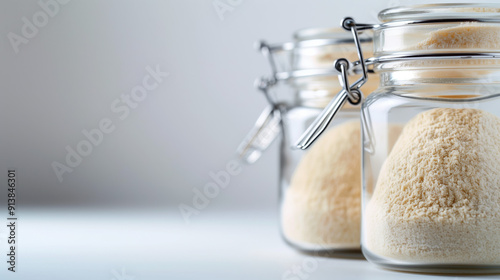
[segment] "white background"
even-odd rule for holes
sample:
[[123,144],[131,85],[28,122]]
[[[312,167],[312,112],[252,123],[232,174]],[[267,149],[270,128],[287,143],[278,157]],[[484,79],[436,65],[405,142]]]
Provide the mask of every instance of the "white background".
[[[6,167],[16,167],[22,175],[23,188],[19,190],[23,203],[28,206],[137,207],[149,206],[160,207],[168,206],[176,210],[179,203],[190,203],[194,188],[201,188],[212,180],[207,173],[221,171],[234,156],[236,148],[266,104],[262,95],[253,88],[255,78],[269,73],[267,62],[253,49],[253,43],[262,38],[274,43],[291,40],[293,31],[301,28],[337,26],[343,16],[352,16],[361,21],[374,21],[376,12],[384,7],[399,4],[394,1],[262,1],[233,1],[239,4],[220,18],[213,6],[214,1],[116,0],[72,0],[47,22],[27,44],[21,44],[17,55],[8,38],[9,33],[22,34],[23,16],[30,20],[42,8],[34,1],[1,1],[0,6],[0,59],[1,63],[0,90],[3,98],[0,107],[0,120],[2,163]],[[276,142],[257,164],[245,168],[211,204],[207,211],[218,209],[274,209],[277,201],[278,152]],[[65,173],[61,184],[50,165],[55,161],[63,163],[67,145],[74,148],[84,137],[80,131],[96,128],[102,118],[111,118],[117,126],[72,173]],[[147,66],[158,66],[171,75],[121,122],[110,110],[111,102],[141,83]]]

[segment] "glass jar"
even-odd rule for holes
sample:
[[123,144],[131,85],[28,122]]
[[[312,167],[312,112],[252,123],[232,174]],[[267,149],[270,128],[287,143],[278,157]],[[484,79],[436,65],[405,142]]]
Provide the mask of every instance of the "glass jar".
[[[281,133],[280,166],[280,211],[282,236],[287,243],[300,251],[357,257],[361,256],[360,245],[361,179],[359,175],[361,167],[359,107],[347,106],[339,113],[338,118],[328,126],[328,131],[324,141],[319,141],[307,152],[293,148],[293,143],[320,113],[334,95],[342,88],[338,79],[338,72],[332,66],[336,58],[341,57],[357,58],[357,52],[352,37],[339,29],[303,29],[294,34],[295,42],[278,45],[268,45],[262,42],[259,47],[269,59],[273,72],[271,77],[262,79],[257,83],[271,105],[262,114],[253,130],[239,148],[240,158],[249,163],[253,163],[277,136]],[[371,37],[366,34],[361,40],[361,44],[368,50],[372,47]],[[377,87],[378,79],[374,76],[367,85],[366,92]],[[355,78],[361,74],[350,71],[350,77]]]
[[440,4],[387,9],[378,14],[382,24],[367,26],[347,20],[348,26],[356,31],[370,28],[374,33],[374,57],[366,60],[380,76],[380,87],[362,103],[363,140],[362,245],[363,254],[369,261],[386,268],[408,271],[434,273],[500,273],[500,48],[500,4]]

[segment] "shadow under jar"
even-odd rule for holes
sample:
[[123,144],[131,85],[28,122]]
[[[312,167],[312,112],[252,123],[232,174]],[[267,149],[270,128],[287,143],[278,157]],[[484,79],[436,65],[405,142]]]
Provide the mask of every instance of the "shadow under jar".
[[375,25],[356,24],[352,19],[346,18],[342,25],[356,33],[370,28],[374,33],[374,57],[366,60],[380,76],[380,87],[363,101],[361,115],[363,127],[362,248],[364,256],[371,262],[383,267],[398,270],[429,273],[500,273],[500,8],[500,4],[441,4],[393,8],[382,11],[378,16],[382,23]]
[[[242,158],[250,163],[256,160],[279,132],[281,136],[280,161],[280,219],[282,236],[287,243],[299,251],[338,257],[362,257],[360,249],[361,199],[361,152],[361,125],[359,119],[359,106],[347,106],[339,112],[339,117],[328,126],[324,139],[315,143],[308,152],[294,148],[293,143],[321,112],[331,99],[342,88],[338,79],[338,73],[333,66],[335,59],[341,57],[358,58],[353,38],[347,33],[339,29],[316,29],[299,30],[295,35],[295,42],[281,45],[263,45],[265,49],[264,54],[268,55],[274,71],[272,77],[265,79],[259,83],[271,104],[261,117],[256,126],[239,149]],[[373,76],[365,90],[368,93],[377,87],[378,78]],[[368,51],[372,48],[372,39],[366,36],[360,40]],[[353,80],[360,75],[350,71]],[[275,127],[279,119],[279,130]]]

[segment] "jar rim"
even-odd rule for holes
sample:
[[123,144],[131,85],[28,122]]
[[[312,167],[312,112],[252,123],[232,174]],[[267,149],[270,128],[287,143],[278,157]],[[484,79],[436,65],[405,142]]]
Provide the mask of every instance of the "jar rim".
[[[456,97],[452,98],[448,98],[441,96],[438,97],[434,96],[417,96],[409,94],[400,93],[396,93],[392,92],[388,93],[384,91],[384,93],[396,96],[400,98],[413,100],[417,100],[421,101],[423,100],[437,102],[442,102],[459,104],[464,103],[480,102],[487,101],[490,99],[495,99],[500,97],[500,93],[490,94],[486,95],[466,96],[459,98]],[[373,94],[369,96],[368,95],[367,99],[377,98],[377,94]],[[384,88],[379,88],[379,90],[384,90]]]
[[399,21],[428,20],[458,20],[463,19],[483,21],[483,20],[494,21],[500,21],[500,3],[442,3],[436,4],[415,5],[394,7],[382,10],[378,15],[379,20],[383,23],[379,26],[384,26],[384,23]]
[[[268,48],[270,52],[275,53],[281,51],[291,51],[300,49],[305,48],[320,47],[333,45],[348,44],[354,44],[354,40],[350,34],[343,31],[344,35],[348,35],[340,38],[333,38],[335,37],[327,38],[321,38],[302,40],[295,42],[290,42],[270,44],[265,43]],[[361,43],[369,43],[373,41],[373,38],[370,36],[364,36],[359,39]],[[265,42],[260,42],[259,49],[260,47]]]
[[366,59],[366,65],[374,65],[383,63],[398,62],[406,61],[425,60],[454,60],[461,59],[459,60],[468,59],[499,59],[500,57],[499,53],[491,52],[448,52],[450,51],[442,52],[438,51],[433,53],[425,53],[414,51],[410,52],[400,52],[395,55],[387,55],[377,56]]
[[293,35],[294,40],[298,42],[307,40],[318,39],[340,39],[349,40],[350,42],[354,42],[354,40],[350,34],[346,34],[345,30],[340,27],[314,27],[310,28],[306,28],[300,29],[294,32]]

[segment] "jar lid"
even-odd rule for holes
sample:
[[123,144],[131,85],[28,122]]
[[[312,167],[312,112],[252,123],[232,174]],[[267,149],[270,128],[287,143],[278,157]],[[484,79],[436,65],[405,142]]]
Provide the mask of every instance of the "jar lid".
[[[337,43],[349,43],[353,44],[354,40],[350,34],[345,32],[346,31],[339,27],[333,27],[331,28],[306,28],[296,31],[293,35],[295,42],[300,42],[319,39],[327,39],[332,40]],[[371,38],[367,37],[363,39],[371,42]]]
[[[357,56],[353,37],[340,28],[309,28],[302,29],[294,33],[294,41],[281,44],[269,44],[263,41],[259,42],[257,46],[264,56],[268,58],[271,68],[273,77],[278,80],[287,80],[308,77],[312,77],[337,76],[339,73],[332,67],[335,60],[340,57],[345,57],[349,59],[355,59]],[[368,32],[360,38],[360,43],[365,44],[365,49],[371,53],[372,35]]]
[[[391,8],[379,12],[379,18],[382,23],[370,26],[363,25],[364,29],[373,29],[376,38],[374,46],[374,57],[367,62],[373,64],[399,61],[434,60],[441,66],[445,60],[454,64],[485,64],[480,59],[500,58],[500,4],[465,4],[443,4],[421,5]],[[426,62],[421,65],[431,66],[432,63]]]
[[[332,97],[343,88],[338,78],[341,73],[333,67],[337,58],[343,57],[353,61],[357,60],[358,56],[354,38],[348,33],[340,28],[309,28],[296,31],[293,36],[294,41],[281,44],[268,44],[262,41],[256,46],[269,61],[272,72],[271,76],[260,78],[256,83],[261,91],[266,90],[266,98],[272,103],[285,102],[292,106],[302,106],[324,108]],[[297,94],[274,97],[275,102],[268,96],[267,89],[274,86],[281,81],[293,88]],[[367,52],[367,55],[372,55],[372,32],[366,32],[358,38],[359,42]],[[348,75],[357,80],[362,74],[359,68],[349,66]],[[372,91],[378,87],[378,77],[374,77],[366,88]]]
[[414,20],[429,20],[438,19],[443,20],[452,19],[456,19],[457,17],[475,19],[485,19],[489,20],[495,18],[500,19],[500,4],[496,3],[443,3],[441,4],[413,5],[414,6],[395,7],[382,10],[378,15],[378,19],[382,22],[407,21]]

